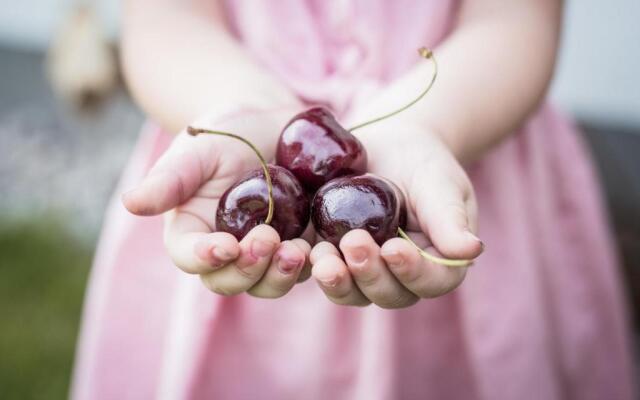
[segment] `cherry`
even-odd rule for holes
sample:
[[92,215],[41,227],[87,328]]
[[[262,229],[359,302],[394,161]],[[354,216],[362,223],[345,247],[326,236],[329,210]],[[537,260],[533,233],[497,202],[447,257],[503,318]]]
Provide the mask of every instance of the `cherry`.
[[314,226],[319,235],[336,246],[347,232],[354,229],[363,229],[369,232],[379,246],[389,239],[397,236],[399,228],[404,228],[407,214],[403,195],[397,186],[392,182],[370,173],[362,175],[341,177],[330,181],[319,189],[312,201],[311,218]]
[[337,177],[350,174],[359,174],[365,172],[367,161],[366,151],[360,141],[352,134],[341,126],[327,109],[322,107],[314,107],[293,117],[283,130],[277,143],[276,158],[276,163],[290,170],[300,181],[306,189],[312,192],[330,180]]
[[[318,190],[312,201],[311,208],[311,218],[316,231],[325,239],[337,246],[344,235],[352,229],[363,229],[369,232],[378,245],[398,235],[413,245],[422,257],[430,262],[451,267],[468,267],[472,260],[440,258],[429,253],[417,246],[404,230],[407,214],[404,198],[397,186],[392,182],[372,174],[365,174],[358,176],[346,176],[331,180]],[[305,148],[305,143],[299,143],[304,139],[314,144],[304,153],[313,152],[310,156],[299,158],[299,167],[301,181],[308,177],[306,173],[316,165],[332,165],[331,169],[325,168],[333,174],[326,173],[322,176],[326,182],[328,177],[347,174],[347,170],[342,171],[326,160],[333,154],[316,148],[315,144],[324,131],[320,129],[311,129],[315,119],[308,117],[312,110],[295,117],[282,134],[277,148],[281,156],[277,160],[279,164],[294,167],[292,160]],[[434,68],[431,80],[426,88],[415,99],[396,110],[354,126],[347,133],[391,117],[411,107],[426,95],[434,84],[438,71],[438,65],[430,50],[423,47],[418,50],[421,57],[432,61]],[[295,131],[291,135],[287,131],[300,115],[305,122],[300,123],[302,133]],[[335,122],[332,116],[329,121]]]
[[311,219],[315,229],[320,236],[337,247],[341,239],[348,231],[355,229],[363,229],[370,233],[375,242],[381,246],[388,240],[397,236],[404,238],[415,247],[422,257],[432,263],[453,267],[466,267],[471,265],[472,260],[458,259],[449,259],[435,256],[420,248],[404,231],[407,221],[407,213],[404,197],[399,189],[393,182],[373,174],[369,173],[363,175],[342,177],[332,180],[320,188],[311,202]]
[[300,181],[307,190],[313,192],[332,179],[342,176],[353,174],[360,174],[366,172],[367,158],[366,152],[362,144],[352,133],[353,131],[393,116],[411,107],[426,95],[434,84],[437,73],[437,64],[431,51],[423,47],[418,50],[420,56],[433,62],[434,66],[434,73],[428,86],[414,100],[394,111],[359,124],[347,130],[341,126],[327,109],[322,107],[314,107],[293,117],[283,130],[278,141],[276,153],[276,163],[290,170]]
[[437,64],[430,49],[421,48],[418,53],[426,59],[431,59],[434,65],[433,77],[425,90],[415,99],[397,110],[359,124],[348,130],[344,129],[326,108],[316,107],[296,115],[283,129],[277,144],[276,161],[279,166],[268,165],[256,147],[246,139],[231,133],[190,127],[186,130],[193,136],[203,133],[232,137],[245,143],[252,148],[260,160],[262,170],[251,171],[227,190],[221,198],[216,215],[216,228],[230,233],[241,240],[250,229],[261,223],[272,224],[283,240],[298,237],[304,230],[309,220],[309,203],[302,186],[310,191],[318,190],[311,204],[311,218],[317,232],[336,246],[347,231],[354,229],[366,229],[379,245],[398,235],[408,240],[424,258],[431,262],[449,266],[470,266],[471,260],[452,260],[433,256],[416,245],[403,230],[408,218],[404,198],[397,186],[388,180],[372,174],[356,175],[365,172],[367,157],[362,143],[350,132],[396,115],[410,107],[426,95],[434,84],[437,73]]
[[[221,198],[216,213],[216,230],[228,232],[240,240],[254,227],[265,221],[269,210],[269,198],[268,187],[263,169],[257,169],[249,172],[229,188],[225,192]],[[269,224],[280,234],[281,240],[289,240],[299,237],[305,229],[309,220],[309,201],[306,194],[301,185],[292,173],[281,167],[273,165],[267,165],[272,184],[272,193],[274,204],[273,217]]]
[[230,137],[247,144],[254,152],[260,161],[261,169],[251,171],[226,190],[219,202],[216,214],[216,230],[230,233],[240,240],[254,227],[263,223],[272,225],[282,240],[289,240],[300,236],[308,224],[309,216],[309,201],[299,181],[287,170],[281,167],[267,164],[264,158],[257,148],[249,141],[241,136],[229,132],[191,127],[186,129],[189,135],[209,134]]

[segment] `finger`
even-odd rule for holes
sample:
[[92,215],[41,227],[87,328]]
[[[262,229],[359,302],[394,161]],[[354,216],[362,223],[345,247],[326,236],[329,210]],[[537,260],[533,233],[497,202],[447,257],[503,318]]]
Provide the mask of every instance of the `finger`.
[[[184,134],[181,134],[167,151],[156,163],[147,175],[137,187],[122,195],[122,202],[131,213],[144,216],[149,215],[156,215],[167,211],[189,199],[199,188],[209,175],[210,166],[203,164],[197,146],[196,138],[183,138]],[[185,146],[184,142],[189,139],[194,143]]]
[[238,242],[234,236],[225,232],[204,233],[195,232],[182,235],[169,246],[173,249],[180,249],[177,251],[172,250],[170,253],[175,264],[185,272],[193,274],[205,274],[221,268],[227,265],[237,259],[240,253],[240,247]]
[[368,232],[359,229],[350,231],[341,239],[340,246],[349,270],[361,292],[371,301],[382,308],[399,308],[409,306],[417,302],[418,297],[403,286],[398,281],[388,269],[380,253],[380,248]]
[[310,254],[310,261],[313,266],[314,264],[326,255],[334,255],[338,257],[342,257],[339,251],[331,242],[323,241],[316,244],[313,248]]
[[[469,224],[469,228],[473,234],[478,234],[478,207],[475,195],[472,193],[468,198],[465,203],[466,208],[467,212],[467,217]],[[482,248],[484,251],[484,243],[482,243]]]
[[230,234],[223,232],[216,232],[212,233],[209,224],[195,214],[173,210],[165,214],[164,242],[168,253],[174,264],[187,273],[198,274],[210,272],[225,265],[238,257],[240,250],[238,241]]
[[342,258],[334,254],[329,253],[315,260],[312,270],[312,274],[327,297],[333,302],[341,305],[364,306],[371,303],[361,292],[355,284]]
[[283,241],[272,258],[270,265],[262,278],[252,287],[247,292],[253,296],[264,298],[276,298],[281,297],[290,291],[295,284],[308,256],[296,244],[291,241]]
[[[432,184],[423,184],[420,188],[413,204],[421,230],[426,233],[440,253],[449,258],[462,259],[471,259],[477,257],[482,251],[482,243],[479,238],[472,233],[465,201],[465,195],[452,180],[444,179]],[[435,186],[439,190],[432,190]]]
[[465,276],[467,268],[461,267],[448,267],[441,265],[430,263],[422,257],[408,241],[400,238],[389,239],[382,247],[381,253],[391,272],[397,279],[404,286],[417,296],[421,298],[430,298],[440,296],[449,292],[459,286]]
[[247,291],[261,279],[270,263],[273,255],[279,244],[280,240],[277,232],[272,227],[263,224],[252,229],[239,243],[240,249],[240,255],[235,261],[220,269],[200,276],[205,286],[213,292],[223,295],[233,295]]

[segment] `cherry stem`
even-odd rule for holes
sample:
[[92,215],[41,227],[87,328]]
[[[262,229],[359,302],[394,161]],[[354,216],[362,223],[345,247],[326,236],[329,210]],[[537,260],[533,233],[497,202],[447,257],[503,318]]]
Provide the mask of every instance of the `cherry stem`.
[[404,111],[412,106],[423,98],[431,89],[436,79],[438,72],[438,65],[433,52],[425,47],[421,47],[418,51],[419,55],[424,58],[432,61],[434,68],[432,78],[429,84],[423,92],[416,98],[404,106],[396,110],[389,113],[370,120],[356,125],[348,130],[351,132],[355,130],[378,122],[393,116]]
[[246,144],[252,149],[259,159],[264,173],[268,191],[268,211],[267,216],[264,222],[266,224],[270,224],[273,218],[274,209],[273,188],[271,177],[268,168],[267,163],[262,155],[255,145],[241,136],[228,132],[199,128],[195,128],[190,126],[187,129],[188,134],[192,136],[196,136],[203,133],[230,137],[241,141]]
[[418,251],[421,256],[432,263],[437,264],[443,265],[449,267],[467,267],[472,264],[472,260],[462,259],[450,259],[438,257],[431,254],[427,252],[421,248],[405,233],[403,229],[399,227],[398,232],[399,236],[405,239],[415,247]]

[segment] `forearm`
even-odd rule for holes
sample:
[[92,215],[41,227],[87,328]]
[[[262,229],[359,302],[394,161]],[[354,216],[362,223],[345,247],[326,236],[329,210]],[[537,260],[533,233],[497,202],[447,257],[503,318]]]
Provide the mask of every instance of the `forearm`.
[[229,35],[224,27],[220,9],[214,2],[169,0],[130,0],[125,6],[123,39],[122,44],[124,74],[133,96],[145,112],[170,132],[177,132],[202,114],[224,113],[241,107],[270,110],[276,110],[294,107],[299,101],[286,87],[254,63]]
[[[507,2],[500,0],[470,0],[463,3],[458,25],[453,34],[434,50],[439,66],[439,75],[431,92],[413,107],[396,118],[408,118],[438,134],[460,161],[467,162],[478,157],[506,136],[515,131],[537,107],[544,96],[552,75],[559,33],[561,6],[558,0],[516,0]],[[371,115],[381,111],[397,108],[425,87],[433,68],[428,62],[420,62],[412,70],[382,93]]]

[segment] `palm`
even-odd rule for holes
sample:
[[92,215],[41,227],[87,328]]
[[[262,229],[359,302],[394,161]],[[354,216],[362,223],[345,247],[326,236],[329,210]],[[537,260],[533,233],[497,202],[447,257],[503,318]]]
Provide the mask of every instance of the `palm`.
[[[476,227],[476,208],[471,185],[463,170],[443,144],[419,127],[409,126],[394,123],[368,129],[360,136],[368,150],[369,158],[368,168],[371,172],[384,177],[396,183],[404,193],[408,214],[408,228],[415,243],[422,247],[435,246],[428,252],[439,252],[450,258],[467,259],[477,257],[482,250],[482,245],[472,233]],[[464,268],[451,268],[430,262],[421,256],[409,242],[400,238],[391,238],[380,247],[365,230],[354,230],[345,234],[340,243],[339,249],[327,243],[317,244],[311,254],[313,265],[313,274],[328,298],[339,304],[352,305],[365,305],[372,302],[384,308],[406,307],[423,298],[441,295],[455,288],[465,276]],[[388,136],[392,131],[394,139],[394,146],[389,146]]]
[[194,194],[175,208],[172,223],[181,226],[190,226],[194,231],[215,232],[215,216],[219,201],[226,190],[230,187],[247,171],[258,164],[255,161],[238,157],[225,157],[216,151],[205,152],[204,157],[198,157],[201,164],[199,171],[213,171],[202,175],[197,189]]
[[[167,250],[174,263],[185,272],[199,274],[205,286],[216,293],[231,294],[246,292],[259,297],[279,297],[287,293],[299,279],[308,277],[309,265],[305,262],[310,249],[310,245],[300,238],[281,242],[278,233],[271,227],[264,225],[256,226],[240,241],[228,233],[216,231],[215,220],[216,209],[223,194],[248,171],[259,167],[258,158],[245,144],[227,137],[204,135],[193,137],[184,132],[178,135],[168,150],[159,160],[139,187],[124,196],[123,201],[130,211],[138,215],[150,215],[165,214],[165,224],[164,237]],[[266,136],[258,136],[254,143],[266,157],[270,158],[269,146],[274,140]],[[258,131],[255,126],[247,126],[245,118],[245,124],[228,129],[248,137],[250,132]]]

